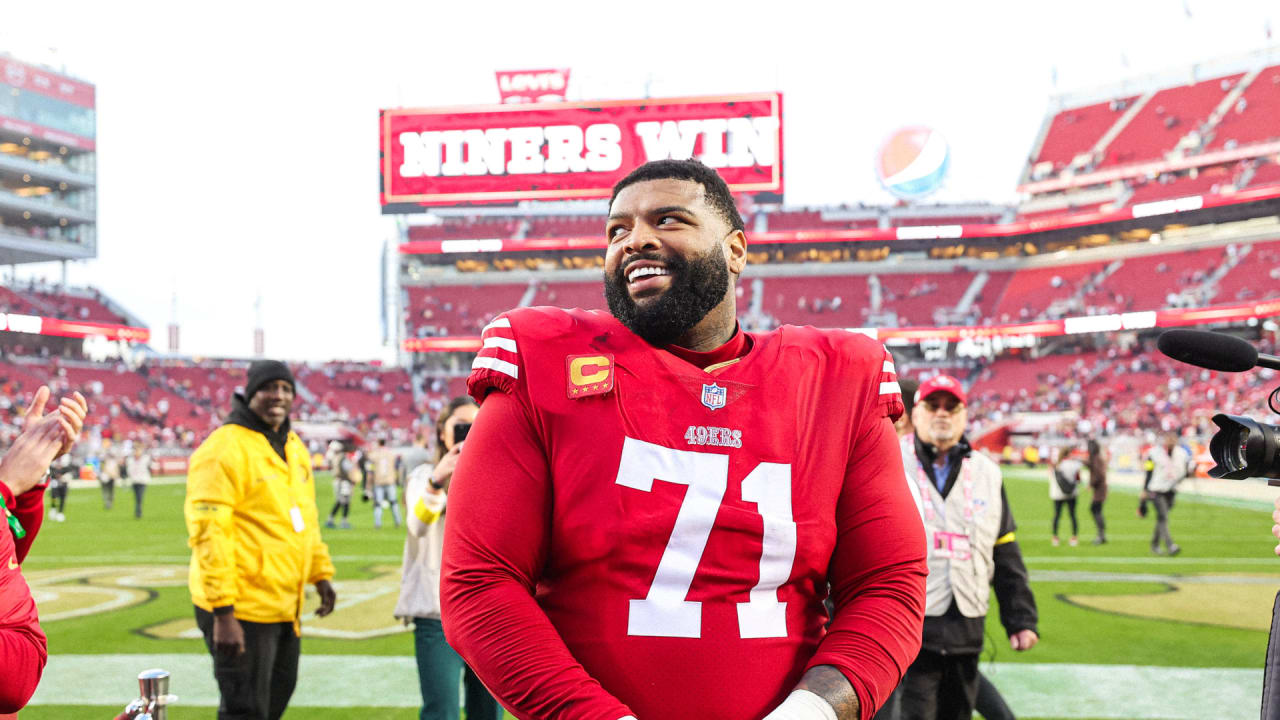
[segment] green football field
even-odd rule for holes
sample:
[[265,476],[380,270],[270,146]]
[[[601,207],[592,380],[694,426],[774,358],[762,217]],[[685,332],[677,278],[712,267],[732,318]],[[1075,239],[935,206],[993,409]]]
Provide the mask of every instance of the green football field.
[[[1086,492],[1079,508],[1081,545],[1068,547],[1069,523],[1063,517],[1063,546],[1051,547],[1045,469],[1008,471],[1007,488],[1040,610],[1042,642],[1027,654],[1010,651],[995,608],[989,616],[985,669],[1021,718],[1256,718],[1272,600],[1280,586],[1280,559],[1271,554],[1269,506],[1261,502],[1229,501],[1180,495],[1170,522],[1183,553],[1173,558],[1150,555],[1151,520],[1135,517],[1136,493],[1114,488],[1106,508],[1110,543],[1095,548]],[[137,672],[157,665],[173,672],[172,690],[181,698],[170,714],[174,719],[211,717],[216,699],[205,649],[195,629],[186,583],[187,546],[181,511],[184,486],[174,483],[149,486],[142,520],[133,518],[131,492],[118,490],[114,509],[105,511],[96,488],[72,489],[63,523],[47,521],[24,568],[37,598],[52,657],[38,693],[21,718],[110,718],[135,694]],[[410,635],[392,618],[404,535],[385,518],[386,528],[373,530],[370,505],[355,501],[350,530],[325,530],[338,571],[339,610],[322,621],[308,619],[299,687],[287,718],[414,718],[418,699]],[[331,504],[331,483],[323,476],[318,484],[322,514]]]

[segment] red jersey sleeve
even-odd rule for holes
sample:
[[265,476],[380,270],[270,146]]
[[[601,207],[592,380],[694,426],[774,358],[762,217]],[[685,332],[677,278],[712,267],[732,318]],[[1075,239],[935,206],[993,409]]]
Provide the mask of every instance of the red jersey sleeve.
[[868,379],[862,405],[864,418],[853,426],[860,429],[853,443],[836,511],[837,539],[828,576],[835,610],[831,625],[807,667],[830,665],[840,670],[852,685],[859,698],[862,718],[870,719],[899,682],[908,665],[915,659],[921,644],[927,565],[922,522],[905,480],[900,447],[891,421],[904,412],[891,356],[878,343],[858,341],[865,348],[859,354],[867,364],[861,374]]
[[34,693],[47,659],[47,640],[38,623],[37,610],[29,588],[18,565],[39,528],[43,485],[14,499],[6,486],[0,485],[6,503],[23,524],[27,531],[24,545],[19,547],[6,521],[0,529],[0,679],[0,713],[13,713],[21,709]]
[[[504,706],[519,718],[556,718],[594,720],[617,720],[634,713],[610,694],[578,664],[533,596],[548,553],[551,511],[550,471],[526,409],[506,391],[489,394],[466,442],[451,488],[445,534],[441,588],[442,620],[447,639]],[[518,367],[511,359],[482,354],[481,358],[496,358],[495,367],[482,367],[468,380],[473,394],[480,396],[489,388],[511,387]],[[520,508],[519,512],[495,512],[496,508]]]
[[510,394],[518,394],[523,374],[521,356],[509,314],[504,313],[487,325],[481,332],[482,347],[472,365],[472,371],[467,380],[468,393],[479,403],[483,402],[485,396],[492,390],[497,390]]
[[16,506],[9,506],[14,508],[14,513],[25,530],[25,537],[16,540],[16,555],[19,563],[24,561],[41,527],[44,516],[43,497],[47,485],[41,484],[34,487],[16,498]]
[[[873,408],[872,412],[867,413],[867,422],[873,421],[886,416],[895,422],[905,411],[893,358],[883,345],[878,345],[881,355],[879,362],[878,381],[874,397],[868,397],[868,404]],[[871,367],[872,374],[876,373],[876,367]]]

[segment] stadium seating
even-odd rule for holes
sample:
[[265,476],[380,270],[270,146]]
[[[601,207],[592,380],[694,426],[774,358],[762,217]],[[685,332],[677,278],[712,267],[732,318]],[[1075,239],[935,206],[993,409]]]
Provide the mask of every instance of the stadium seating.
[[8,313],[13,313],[37,315],[41,315],[41,310],[34,305],[26,298],[21,295],[17,292],[7,287],[0,286],[0,311]]
[[0,286],[0,311],[35,315],[70,320],[86,321],[109,324],[128,324],[128,320],[108,308],[98,291],[91,289],[63,290],[50,286],[28,284],[9,287]]
[[878,278],[882,286],[883,301],[882,308],[896,314],[899,324],[905,326],[918,326],[938,324],[948,324],[935,317],[935,311],[954,309],[974,279],[974,274],[963,270],[947,273],[897,274],[880,274]]
[[363,425],[376,418],[395,426],[411,425],[416,416],[413,401],[413,391],[408,373],[399,368],[384,369],[368,366],[343,366],[339,364],[329,364],[316,368],[300,365],[294,369],[297,379],[313,399],[302,401],[303,410],[311,414],[331,415]]
[[1018,212],[1017,221],[1040,220],[1064,216],[1072,214],[1094,212],[1101,210],[1106,203],[1094,203],[1086,205],[1078,206],[1070,205],[1066,207],[1054,208],[1055,209],[1027,212]]
[[531,219],[526,237],[536,238],[545,237],[576,237],[603,236],[604,230],[604,223],[600,217],[592,215],[578,215],[559,217],[535,217]]
[[1130,205],[1159,200],[1201,194],[1215,194],[1223,192],[1232,186],[1233,176],[1226,167],[1208,168],[1193,178],[1187,175],[1152,181],[1136,187],[1129,201]]
[[[1124,353],[1113,347],[1105,351],[1041,356],[1033,359],[1027,354],[1001,356],[976,373],[969,391],[970,416],[977,423],[997,422],[1017,412],[1066,413],[1062,426],[1050,429],[1050,435],[1078,437],[1080,432],[1141,432],[1190,430],[1205,438],[1216,430],[1210,419],[1228,397],[1233,407],[1263,407],[1274,382],[1257,373],[1216,373],[1194,369],[1169,359],[1151,347],[1139,345]],[[1274,345],[1264,340],[1259,347],[1264,352],[1273,352]]]
[[1107,263],[1103,262],[1085,263],[1034,268],[1020,270],[1013,274],[990,315],[996,322],[1016,322],[1033,320],[1041,317],[1047,312],[1054,301],[1070,298],[1082,289],[1086,281],[1103,269]]
[[541,305],[566,308],[599,309],[606,308],[601,281],[589,281],[591,282],[540,283],[532,305]]
[[893,217],[890,222],[894,227],[917,226],[952,225],[988,224],[1000,222],[1000,214],[992,215],[973,215],[910,217]]
[[[967,314],[967,323],[992,324],[1096,313],[1153,310],[1176,306],[1197,306],[1209,301],[1220,304],[1280,296],[1280,278],[1270,277],[1280,263],[1280,245],[1262,242],[1222,279],[1215,293],[1206,282],[1208,273],[1223,263],[1225,249],[1177,250],[1114,261],[1099,261],[990,272]],[[957,270],[931,273],[877,273],[881,289],[879,313],[872,312],[870,275],[842,275],[746,276],[738,288],[739,314],[747,314],[757,283],[761,289],[760,309],[768,318],[766,325],[789,324],[841,327],[863,326],[869,322],[910,326],[958,323],[951,313],[975,279],[973,271]],[[599,279],[586,281],[562,282],[540,281],[533,289],[522,283],[470,286],[409,287],[408,336],[452,335],[473,336],[496,315],[527,300],[527,304],[602,309],[606,307]],[[1157,186],[1163,191],[1193,192],[1216,180],[1208,173]],[[1119,267],[1109,275],[1102,272],[1114,263]],[[1179,298],[1180,293],[1194,290],[1198,293]]]
[[1245,90],[1239,102],[1224,115],[1218,124],[1213,139],[1207,147],[1211,150],[1221,149],[1228,145],[1239,146],[1280,138],[1280,128],[1275,121],[1280,114],[1280,66],[1272,66],[1263,70]]
[[869,291],[867,275],[847,275],[840,276],[761,277],[763,292],[761,310],[780,324],[809,325],[820,327],[858,327],[867,323]]
[[1250,188],[1276,184],[1280,184],[1280,164],[1273,162],[1268,162],[1260,165],[1255,171],[1248,185]]
[[854,220],[842,219],[824,219],[820,210],[790,210],[768,214],[768,231],[814,230],[829,229],[838,230],[872,228],[878,227],[878,219],[874,217]]
[[1165,154],[1173,149],[1184,135],[1200,126],[1244,73],[1239,73],[1223,78],[1215,78],[1188,85],[1162,89],[1155,94],[1106,148],[1105,156],[1097,167],[1105,167],[1163,158]]
[[449,285],[407,288],[408,301],[406,322],[410,338],[431,335],[475,335],[500,312],[517,307],[528,288],[527,284]]
[[1055,171],[1069,165],[1078,154],[1089,151],[1098,141],[1122,116],[1124,107],[1136,100],[1136,96],[1131,96],[1118,101],[1108,101],[1082,107],[1064,110],[1053,116],[1039,152],[1033,161],[1033,165],[1044,162],[1051,162]]
[[[1119,269],[1109,275],[1091,292],[1085,295],[1085,304],[1097,312],[1121,312],[1176,307],[1180,304],[1175,295],[1183,291],[1192,290],[1204,282],[1210,272],[1222,262],[1224,253],[1221,247],[1127,258],[1122,261]],[[1135,278],[1141,278],[1141,282],[1135,282]]]
[[439,225],[411,225],[408,229],[408,240],[413,241],[492,238],[510,238],[518,232],[521,223],[520,219],[505,217],[494,218],[486,217],[476,218],[447,218]]
[[1270,299],[1280,296],[1280,241],[1253,244],[1247,257],[1217,282],[1216,293],[1211,300],[1215,304],[1225,304]]

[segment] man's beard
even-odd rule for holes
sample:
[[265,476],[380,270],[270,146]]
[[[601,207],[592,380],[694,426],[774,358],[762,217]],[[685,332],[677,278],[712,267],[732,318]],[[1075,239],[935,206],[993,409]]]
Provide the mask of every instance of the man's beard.
[[[664,257],[658,253],[644,253],[636,255],[620,268],[616,276],[605,275],[605,295],[610,312],[630,330],[652,345],[663,346],[671,344],[691,330],[714,308],[724,300],[729,287],[729,273],[722,249],[717,244],[706,253],[689,260],[676,256]],[[626,268],[638,260],[648,260],[663,263],[670,276],[669,287],[656,298],[650,300],[642,307],[630,296],[626,279]]]

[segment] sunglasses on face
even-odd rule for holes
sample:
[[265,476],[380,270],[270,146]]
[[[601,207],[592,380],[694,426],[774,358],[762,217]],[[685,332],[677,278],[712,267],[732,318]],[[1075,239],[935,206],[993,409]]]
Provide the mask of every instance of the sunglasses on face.
[[925,410],[930,413],[936,413],[941,412],[948,415],[954,414],[963,408],[963,404],[954,398],[950,398],[943,400],[925,400],[922,404]]

